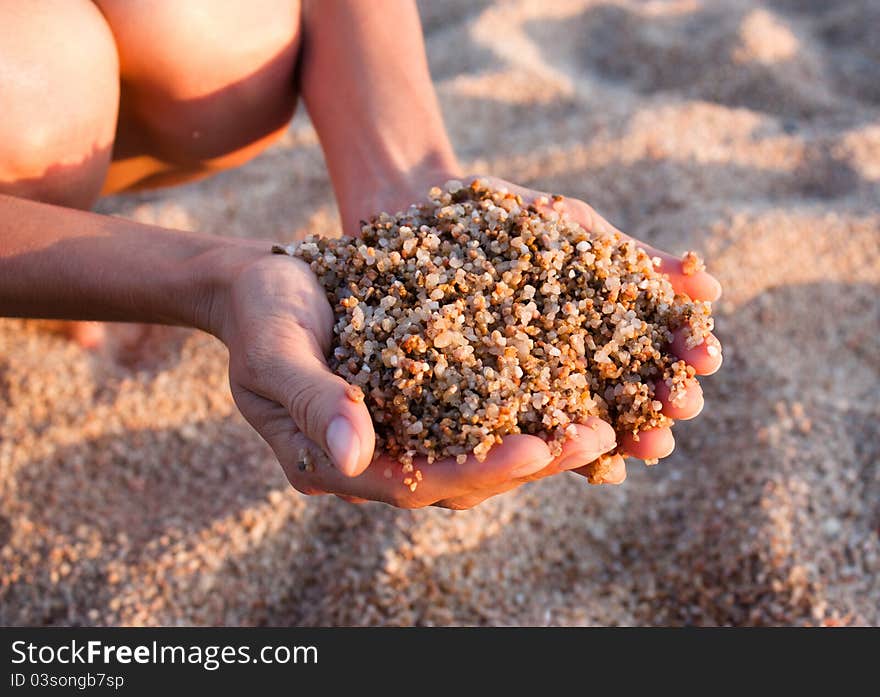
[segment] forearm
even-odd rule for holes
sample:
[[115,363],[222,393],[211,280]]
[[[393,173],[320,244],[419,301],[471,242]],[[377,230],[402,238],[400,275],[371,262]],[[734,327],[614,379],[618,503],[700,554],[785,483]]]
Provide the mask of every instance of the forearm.
[[265,251],[265,245],[195,233],[181,232],[0,195],[0,316],[160,323],[193,326],[212,331],[216,322],[212,309],[214,299],[227,274],[247,257]]
[[458,165],[449,141],[429,73],[417,10],[413,0],[382,0],[374,3],[361,0],[306,1],[303,12],[304,45],[301,66],[302,94],[322,144],[346,230],[351,230],[360,218],[373,212],[368,206],[396,202],[395,191],[405,194],[400,206],[414,193],[407,188],[457,173]]

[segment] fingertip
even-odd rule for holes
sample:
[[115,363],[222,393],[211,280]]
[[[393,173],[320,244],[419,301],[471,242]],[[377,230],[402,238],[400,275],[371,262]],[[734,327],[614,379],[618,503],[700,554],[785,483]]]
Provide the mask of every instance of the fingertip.
[[719,280],[710,274],[703,272],[705,278],[704,282],[705,288],[705,296],[702,298],[711,302],[715,302],[720,299],[723,293],[723,288]]
[[579,450],[583,452],[585,458],[593,459],[613,449],[617,444],[617,436],[612,426],[607,422],[597,417],[590,417],[583,422],[575,425],[567,432],[569,436],[568,441],[574,443]]
[[720,368],[723,362],[723,356],[721,343],[713,334],[709,334],[705,339],[702,349],[706,356],[706,363],[702,374],[707,376],[716,373]]
[[715,364],[715,367],[709,370],[702,374],[707,377],[716,373],[721,369],[721,364],[724,363],[724,356],[718,353],[718,360]]
[[663,404],[661,413],[675,420],[688,420],[694,418],[702,411],[704,404],[703,392],[698,380],[687,380],[685,394],[674,403],[670,401],[670,389],[665,382],[658,382],[655,386],[655,398]]
[[[357,476],[364,472],[373,462],[375,455],[375,433],[372,421],[367,411],[365,419],[361,419],[356,427],[359,439],[359,455],[353,476]],[[365,406],[363,411],[366,412]]]
[[583,423],[583,426],[589,428],[595,436],[596,442],[595,448],[597,454],[603,454],[613,449],[617,444],[617,435],[612,426],[608,422],[596,417],[591,417]]
[[673,354],[693,367],[697,374],[704,376],[712,375],[720,369],[723,359],[720,341],[710,333],[699,346],[687,347],[687,337],[683,331],[677,331],[674,336],[669,349]]
[[548,466],[554,459],[546,442],[537,437],[521,434],[517,434],[504,437],[501,444],[491,449],[484,463],[476,463],[476,466],[487,467],[487,462],[490,467],[501,469],[508,469],[512,478],[522,478],[536,473]]
[[349,477],[356,477],[363,473],[372,462],[375,446],[375,434],[371,418],[363,403],[348,402],[339,405],[339,411],[330,421],[325,432],[326,451],[339,471]]
[[722,286],[716,277],[704,270],[686,273],[683,259],[675,259],[674,266],[675,272],[670,276],[675,276],[674,286],[679,285],[686,294],[694,300],[714,302],[719,299],[722,293]]
[[340,467],[341,471],[348,476],[355,477],[363,473],[373,461],[375,448],[375,432],[371,416],[364,402],[363,392],[359,387],[352,385],[347,385],[344,394],[345,399],[338,405],[340,413],[351,425],[357,437],[357,444],[356,453],[349,456],[348,467]]
[[647,246],[643,245],[647,253],[660,259],[659,271],[667,275],[676,293],[684,293],[694,300],[714,302],[722,296],[722,287],[720,281],[711,274],[705,271],[698,271],[694,273],[685,273],[682,259]]
[[673,452],[675,445],[675,440],[670,428],[659,428],[639,432],[637,439],[632,433],[625,433],[621,439],[621,447],[629,456],[648,460],[665,458]]
[[714,302],[720,298],[722,291],[720,282],[713,276],[706,272],[698,272],[688,276],[681,270],[681,261],[676,261],[679,271],[674,274],[669,274],[674,288],[678,293],[682,291],[695,301],[705,301]]

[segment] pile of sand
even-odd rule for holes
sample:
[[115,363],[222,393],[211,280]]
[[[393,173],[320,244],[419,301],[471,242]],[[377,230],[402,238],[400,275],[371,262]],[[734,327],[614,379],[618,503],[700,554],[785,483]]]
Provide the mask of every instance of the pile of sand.
[[[430,58],[451,132],[468,169],[583,198],[632,235],[673,252],[699,248],[726,287],[716,309],[717,333],[725,345],[725,368],[704,383],[706,407],[700,419],[676,426],[677,452],[653,470],[634,463],[622,488],[593,487],[569,474],[531,485],[467,512],[394,510],[376,503],[356,508],[332,497],[304,498],[289,489],[270,452],[237,414],[227,389],[224,347],[208,336],[180,329],[158,329],[139,350],[95,357],[53,334],[44,322],[0,321],[0,622],[16,624],[653,624],[880,623],[880,402],[880,95],[876,78],[880,52],[868,29],[880,22],[877,4],[864,0],[829,3],[671,0],[572,2],[456,3],[424,3]],[[170,226],[287,240],[292,231],[330,233],[339,225],[313,130],[299,117],[284,143],[240,170],[183,189],[104,202],[101,210]]]

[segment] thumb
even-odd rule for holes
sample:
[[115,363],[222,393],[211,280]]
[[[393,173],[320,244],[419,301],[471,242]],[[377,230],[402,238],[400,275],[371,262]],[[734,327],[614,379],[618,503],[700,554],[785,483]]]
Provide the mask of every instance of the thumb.
[[274,374],[286,376],[267,387],[271,397],[287,408],[293,420],[302,433],[322,448],[339,471],[350,477],[358,476],[368,467],[372,460],[375,443],[375,436],[370,415],[364,403],[362,391],[331,372],[323,358],[313,349],[312,342],[304,341],[285,361],[280,371]]

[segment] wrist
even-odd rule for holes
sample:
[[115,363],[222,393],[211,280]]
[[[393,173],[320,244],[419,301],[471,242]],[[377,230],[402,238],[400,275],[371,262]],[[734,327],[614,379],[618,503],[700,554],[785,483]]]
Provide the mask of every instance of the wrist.
[[394,213],[423,198],[431,186],[441,185],[448,180],[462,177],[462,171],[458,161],[451,152],[440,151],[426,156],[413,166],[384,167],[368,176],[362,176],[336,186],[337,199],[344,233],[355,236],[360,232],[360,221],[380,212]]
[[271,246],[271,242],[239,239],[220,238],[217,244],[186,261],[182,273],[186,281],[188,301],[184,310],[183,322],[211,334],[225,342],[224,329],[228,312],[230,292],[233,284],[243,270],[253,263],[268,256]]

